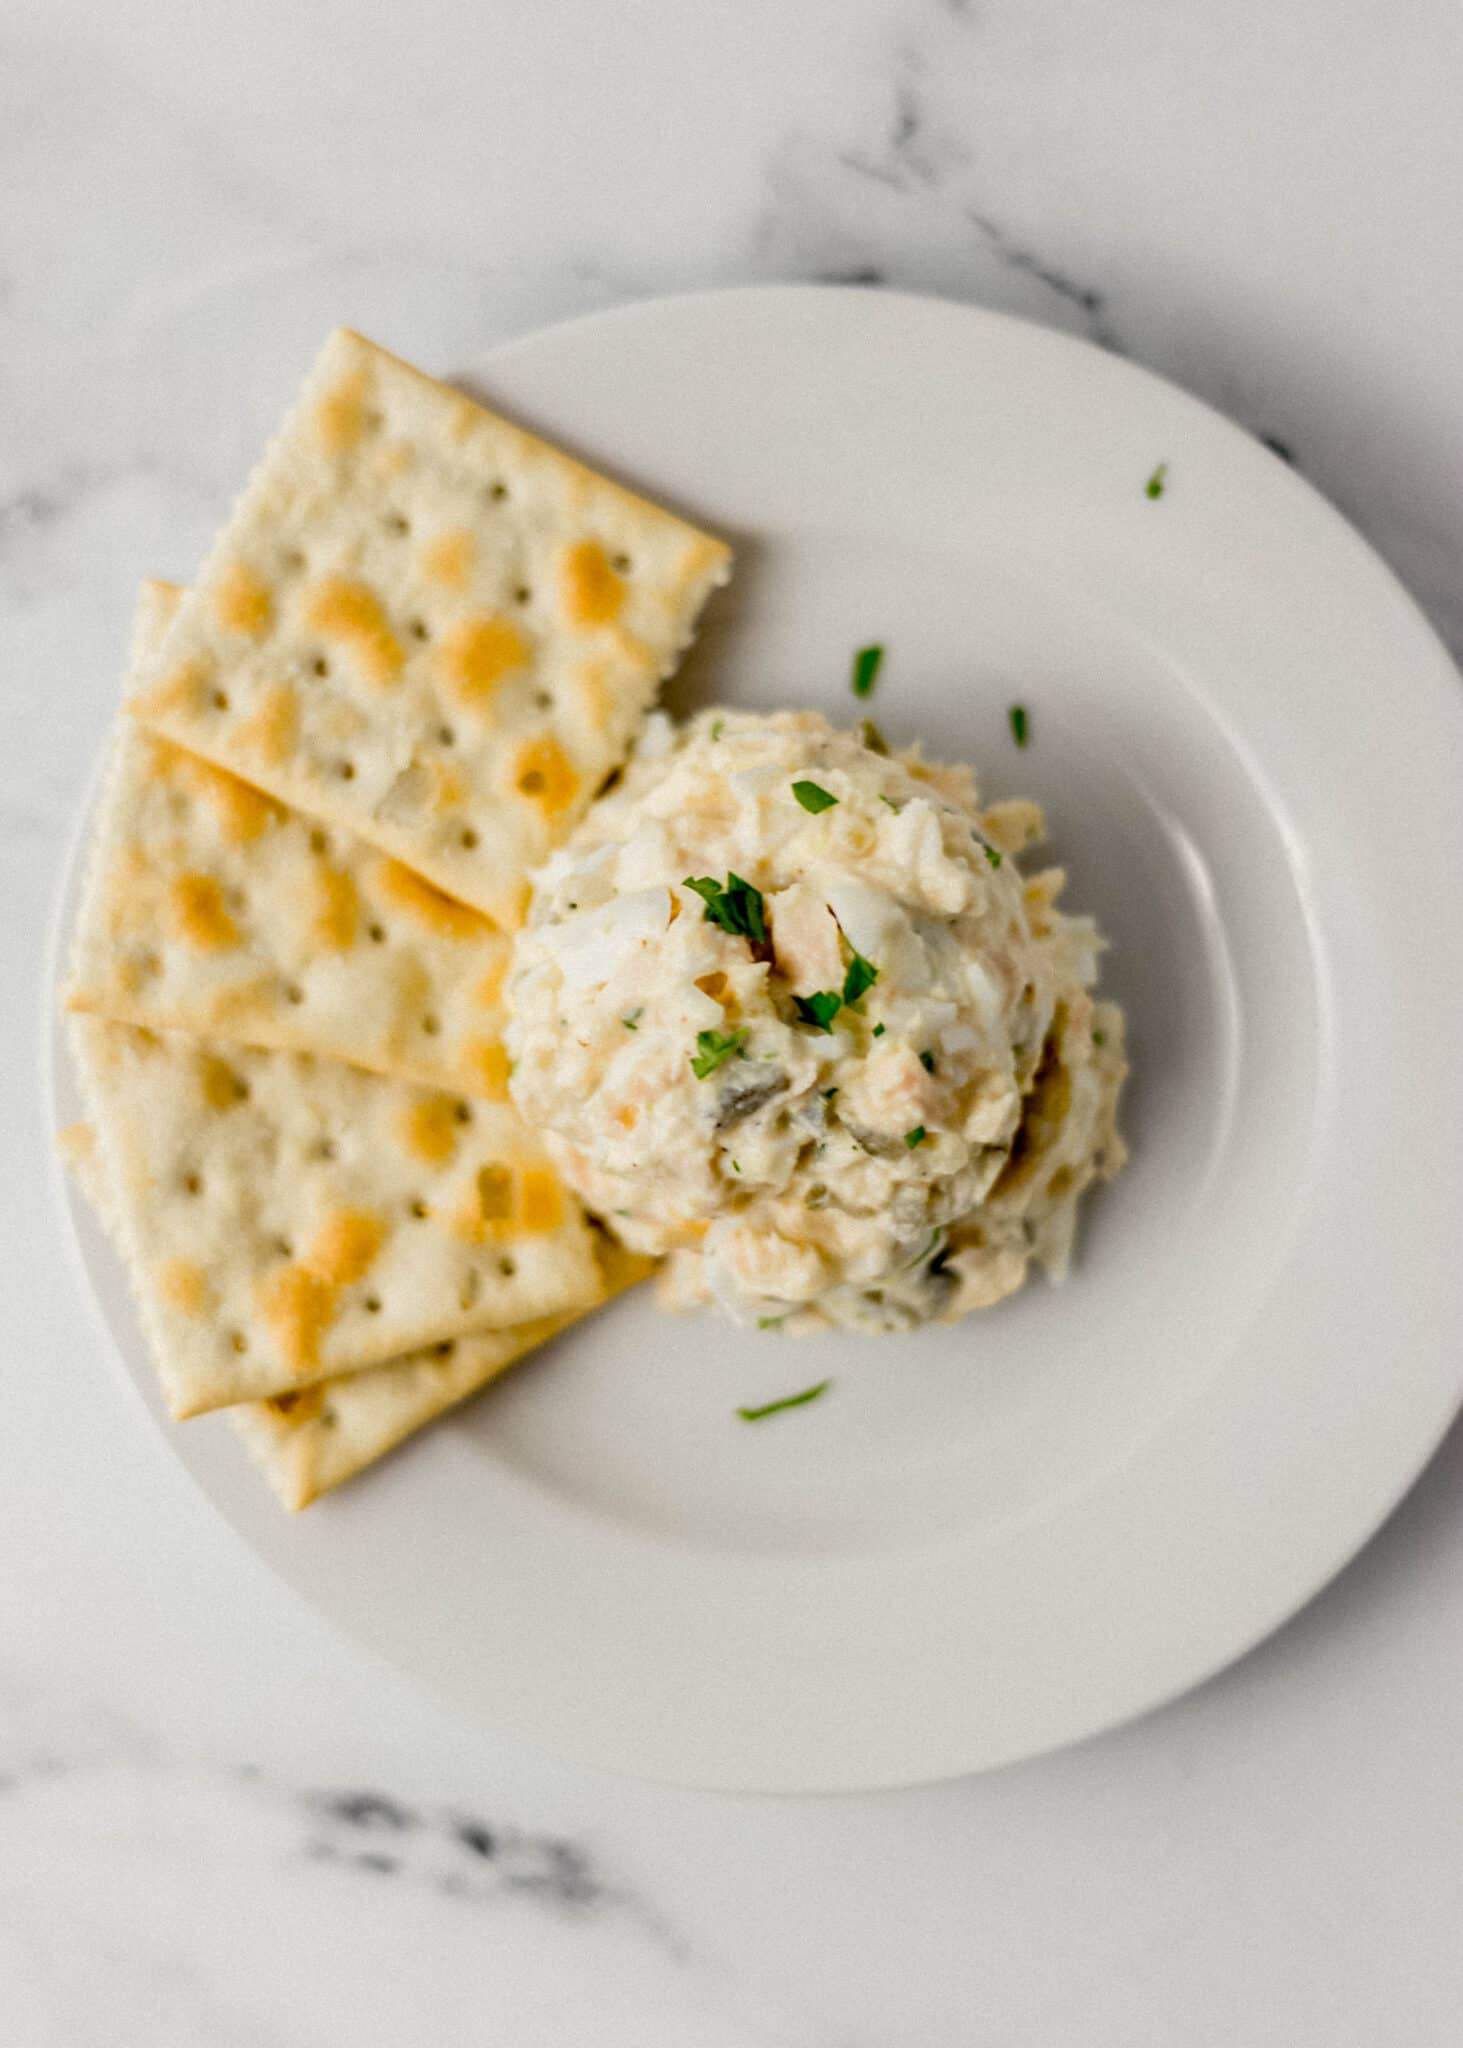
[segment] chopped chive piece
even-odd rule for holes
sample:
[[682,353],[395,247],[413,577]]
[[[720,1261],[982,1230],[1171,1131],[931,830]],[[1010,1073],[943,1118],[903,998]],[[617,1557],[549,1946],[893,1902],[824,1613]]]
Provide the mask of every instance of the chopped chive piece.
[[[831,1377],[795,1394],[755,1407],[739,1407],[736,1411],[741,1420],[755,1422],[777,1413],[809,1404],[824,1394],[832,1383]],[[776,1327],[784,1318],[759,1318],[758,1328]]]
[[719,741],[725,726],[725,720],[717,717],[712,723],[709,730],[709,736],[712,742]]
[[1151,500],[1158,500],[1165,492],[1169,465],[1166,461],[1160,461],[1149,478],[1145,487],[1146,496]]
[[705,906],[704,917],[732,935],[745,936],[755,947],[768,945],[763,893],[730,870],[724,886],[709,877],[686,877],[683,884],[701,897]]
[[1028,744],[1029,732],[1029,717],[1025,706],[1017,704],[1009,708],[1008,716],[1012,736],[1017,748],[1023,748]]
[[935,1057],[932,1051],[926,1050],[919,1053],[919,1059],[922,1066],[927,1073],[933,1075],[935,1071]]
[[799,1020],[817,1030],[827,1033],[831,1028],[831,1022],[843,1005],[843,998],[835,991],[821,991],[809,997],[794,996],[794,1001]]
[[985,856],[993,869],[999,869],[1002,864],[1003,857],[1000,851],[989,844],[982,842]]
[[860,649],[855,655],[852,673],[852,690],[856,697],[865,698],[872,693],[884,655],[884,647],[879,644],[870,644]]
[[741,1171],[739,1163],[733,1158],[730,1163],[734,1172],[740,1175]]
[[837,805],[839,799],[817,784],[809,780],[799,780],[792,783],[792,791],[800,805],[808,812],[815,815]]
[[887,741],[880,728],[873,719],[865,718],[859,722],[858,733],[861,742],[870,752],[887,757],[890,751]]
[[878,969],[851,947],[852,957],[846,973],[842,996],[844,1004],[851,1006],[858,1002],[862,997],[878,980]]
[[744,1026],[727,1033],[721,1033],[714,1030],[703,1030],[697,1034],[697,1053],[690,1058],[693,1071],[698,1079],[705,1079],[733,1056],[745,1057],[744,1047],[749,1034]]
[[840,1091],[836,1085],[821,1091],[823,1100],[831,1102]]
[[912,1151],[925,1141],[927,1134],[925,1127],[920,1125],[905,1133],[904,1140],[906,1147]]
[[622,1024],[627,1030],[634,1031],[638,1028],[638,1023],[644,1012],[644,1007],[640,1006],[621,1017]]
[[898,814],[902,807],[896,800],[886,795],[881,793],[880,800],[893,811]]
[[886,1028],[885,1024],[881,1022],[874,1026],[873,1030],[871,1035],[875,1038],[880,1037],[885,1034]]

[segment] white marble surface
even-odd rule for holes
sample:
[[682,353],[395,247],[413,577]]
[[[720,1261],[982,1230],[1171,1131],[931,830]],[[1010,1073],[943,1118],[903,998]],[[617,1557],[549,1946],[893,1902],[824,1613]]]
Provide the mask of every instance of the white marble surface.
[[[741,1804],[586,1778],[463,1729],[323,1634],[214,1523],[105,1366],[52,1210],[35,1073],[46,932],[58,868],[110,703],[134,583],[147,571],[185,576],[321,332],[343,318],[442,371],[544,319],[652,292],[755,277],[859,277],[1003,305],[1078,331],[1164,370],[1288,449],[1400,570],[1458,652],[1463,645],[1463,126],[1456,117],[1463,34],[1452,0],[1296,0],[1284,7],[1142,0],[1097,10],[1069,0],[416,0],[253,0],[11,0],[0,15],[0,959],[0,1106],[7,1221],[0,1252],[0,2038],[8,2048],[369,2048],[406,2042],[848,2048],[1453,2044],[1461,2035],[1463,1436],[1457,1430],[1391,1526],[1297,1624],[1200,1695],[1086,1749],[983,1780],[876,1799]],[[1358,792],[1358,829],[1406,829],[1403,794]]]

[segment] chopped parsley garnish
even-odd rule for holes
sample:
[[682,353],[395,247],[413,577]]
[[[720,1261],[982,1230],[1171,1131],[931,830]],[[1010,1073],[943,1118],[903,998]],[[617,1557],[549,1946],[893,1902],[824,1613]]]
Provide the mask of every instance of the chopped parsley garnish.
[[[755,1422],[777,1413],[809,1404],[823,1395],[833,1383],[830,1377],[795,1394],[755,1407],[740,1406],[736,1411],[741,1420]],[[784,1319],[780,1317],[759,1319],[759,1327],[774,1327]]]
[[837,805],[839,799],[817,784],[809,780],[797,780],[791,784],[793,793],[800,805],[808,812],[815,815]]
[[851,946],[852,957],[845,976],[842,998],[845,1005],[852,1006],[878,981],[878,969]]
[[871,644],[860,649],[854,657],[851,682],[853,694],[860,698],[867,698],[873,691],[884,656],[884,647],[879,644]]
[[920,1125],[905,1133],[904,1142],[907,1148],[911,1150],[915,1149],[926,1140],[927,1134],[925,1127]]
[[1013,740],[1018,748],[1023,748],[1028,744],[1029,734],[1029,719],[1027,710],[1023,705],[1015,704],[1009,708],[1008,717]]
[[887,740],[876,722],[869,718],[864,718],[859,722],[858,733],[860,741],[865,748],[882,757],[887,757],[890,752]]
[[830,1032],[832,1020],[843,1006],[843,998],[835,991],[821,991],[809,997],[793,996],[799,1021],[825,1033]]
[[638,1023],[644,1012],[643,1005],[620,1017],[622,1024],[627,1030],[634,1031],[638,1028]]
[[763,894],[735,873],[729,872],[725,886],[708,877],[686,877],[684,884],[701,897],[705,906],[704,917],[732,935],[745,937],[756,947],[767,947],[768,940]]
[[874,1026],[871,1036],[877,1038],[885,1034],[886,1026],[881,1022]]
[[723,1034],[714,1030],[703,1030],[697,1034],[697,1051],[690,1062],[697,1079],[706,1079],[732,1056],[745,1057],[745,1045],[749,1034],[747,1028],[742,1027]]
[[765,1316],[757,1318],[757,1328],[764,1330],[780,1328],[787,1315]]
[[1158,500],[1165,492],[1169,465],[1166,461],[1161,461],[1157,465],[1147,481],[1145,488],[1146,496],[1151,500]]
[[718,742],[724,730],[725,720],[718,718],[713,721],[709,730],[709,736],[712,742]]
[[922,1066],[927,1073],[933,1075],[935,1071],[935,1057],[932,1051],[926,1050],[919,1053],[919,1059]]
[[999,869],[1002,864],[1003,856],[999,850],[987,843],[982,842],[983,850],[988,861],[993,869]]
[[830,1102],[838,1095],[839,1091],[838,1086],[833,1086],[822,1091],[822,1099]]
[[1106,1045],[1106,1034],[1101,1028],[1094,1028],[1091,1035],[1093,1044],[1100,1047]]

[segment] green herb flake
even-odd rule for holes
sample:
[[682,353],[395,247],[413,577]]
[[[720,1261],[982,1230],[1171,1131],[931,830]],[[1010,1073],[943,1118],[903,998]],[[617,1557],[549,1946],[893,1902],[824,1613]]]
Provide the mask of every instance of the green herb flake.
[[1091,1035],[1093,1044],[1099,1047],[1105,1046],[1106,1042],[1106,1034],[1101,1028],[1095,1028]]
[[865,718],[859,722],[858,733],[860,741],[865,748],[881,757],[887,757],[890,751],[887,741],[880,728],[873,719]]
[[794,996],[794,1001],[799,1021],[825,1033],[830,1032],[832,1020],[843,1006],[843,998],[835,991],[821,991],[809,997]]
[[884,656],[885,649],[879,644],[871,644],[860,649],[854,657],[851,682],[853,694],[859,698],[867,698],[873,691]]
[[912,1151],[925,1141],[928,1135],[925,1128],[920,1124],[904,1134],[904,1142],[906,1147]]
[[709,730],[709,737],[712,742],[718,742],[725,728],[725,720],[717,717],[712,723]]
[[838,1096],[839,1090],[837,1086],[833,1086],[821,1091],[822,1097],[825,1101],[830,1102]]
[[634,1031],[638,1029],[638,1023],[644,1012],[644,1007],[640,1006],[621,1017],[622,1024],[627,1030]]
[[[742,1421],[755,1422],[778,1413],[804,1406],[820,1398],[833,1383],[830,1377],[793,1395],[754,1407],[740,1406],[736,1412]],[[776,1327],[784,1318],[759,1318],[758,1328]]]
[[880,1022],[873,1027],[872,1035],[875,1039],[885,1035],[886,1029],[884,1023]]
[[749,1034],[747,1028],[742,1027],[723,1034],[714,1030],[703,1030],[697,1034],[697,1051],[690,1062],[697,1079],[706,1079],[733,1056],[745,1057],[744,1047]]
[[993,869],[999,869],[1002,864],[1003,856],[999,850],[987,843],[982,842],[984,852],[988,862]]
[[852,957],[845,976],[842,998],[845,1005],[852,1006],[878,981],[878,969],[851,947]]
[[935,1071],[935,1056],[930,1050],[920,1051],[919,1057],[920,1063],[927,1073],[933,1075]]
[[734,1172],[740,1176],[742,1170],[738,1162],[733,1158],[730,1163]]
[[1029,718],[1027,710],[1023,705],[1015,704],[1009,708],[1008,717],[1012,738],[1018,748],[1026,748],[1029,738]]
[[1157,465],[1147,481],[1145,488],[1146,496],[1151,500],[1157,500],[1163,496],[1166,488],[1169,465],[1166,461],[1161,461]]
[[797,780],[791,784],[793,793],[800,805],[810,813],[816,815],[838,805],[839,799],[817,784],[809,780]]
[[881,793],[880,800],[897,815],[902,808],[901,804],[887,795]]
[[724,885],[709,877],[686,877],[683,884],[703,899],[705,919],[733,935],[746,937],[756,947],[766,947],[768,940],[763,894],[752,885],[730,871]]

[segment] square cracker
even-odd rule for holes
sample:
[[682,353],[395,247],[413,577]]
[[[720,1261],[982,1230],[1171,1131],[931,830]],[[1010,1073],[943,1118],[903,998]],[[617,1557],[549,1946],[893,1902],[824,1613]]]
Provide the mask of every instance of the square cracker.
[[[67,1006],[137,1024],[350,1060],[369,1069],[501,1100],[506,1098],[507,1061],[501,1041],[500,990],[511,942],[490,921],[351,833],[327,828],[128,719],[117,733],[77,926]],[[184,593],[156,581],[142,586],[134,632],[133,673],[153,655]]]
[[77,1068],[115,1210],[117,1232],[169,1407],[180,1418],[240,1401],[270,1397],[446,1339],[577,1310],[599,1299],[601,1284],[589,1225],[525,1127],[508,1107],[430,1091],[331,1061],[216,1044],[80,1016],[71,1020]]
[[[286,1508],[297,1510],[361,1472],[434,1419],[473,1394],[580,1318],[576,1312],[520,1325],[508,1330],[474,1334],[269,1400],[236,1405],[225,1411],[272,1489]],[[85,1195],[110,1235],[116,1236],[115,1216],[91,1128],[83,1123],[61,1133],[62,1148]],[[639,1281],[651,1271],[653,1263],[628,1252],[605,1235],[595,1239],[606,1301]]]
[[520,921],[530,872],[564,835],[624,756],[659,683],[676,665],[707,594],[730,573],[727,547],[344,329],[332,334],[179,612],[131,707],[145,724],[304,811],[354,831],[508,927]]

